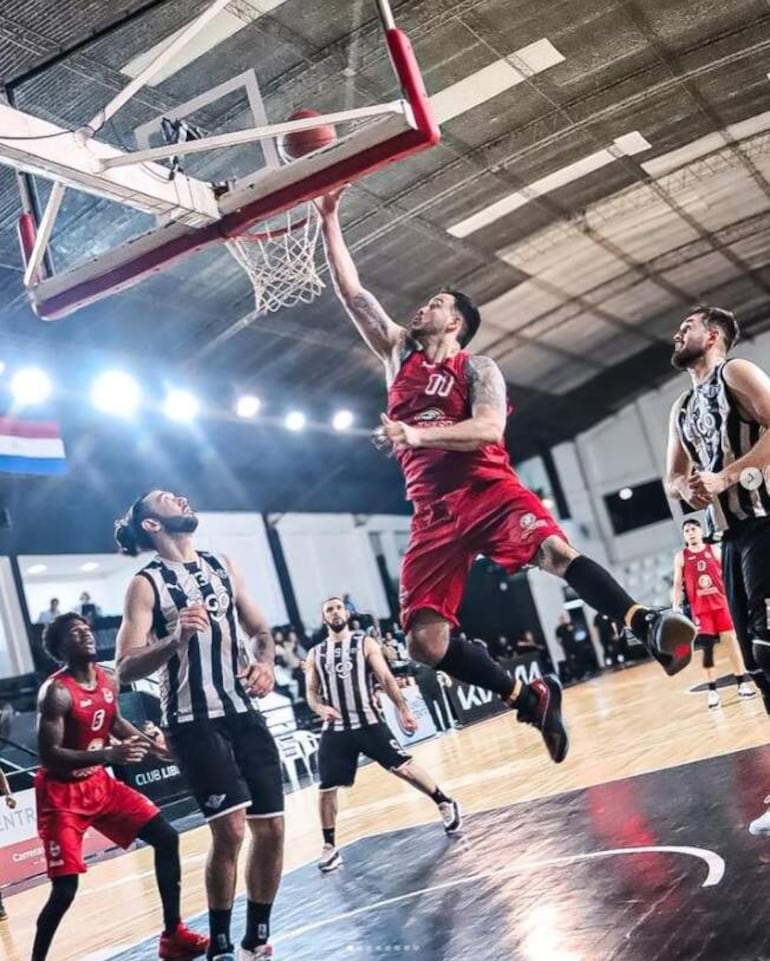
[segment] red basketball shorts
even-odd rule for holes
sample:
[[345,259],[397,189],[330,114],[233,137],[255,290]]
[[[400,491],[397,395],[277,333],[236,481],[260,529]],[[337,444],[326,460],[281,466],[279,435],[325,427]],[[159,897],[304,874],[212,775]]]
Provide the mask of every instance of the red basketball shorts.
[[710,636],[717,636],[723,633],[735,630],[733,624],[729,611],[726,607],[712,609],[693,613],[693,619],[699,634]]
[[45,771],[38,770],[35,781],[38,832],[44,844],[49,877],[83,873],[87,870],[82,856],[83,836],[88,828],[93,827],[123,849],[129,847],[145,825],[159,813],[158,808],[143,795],[107,774],[103,767],[83,780],[62,781],[49,777]]
[[410,541],[402,562],[400,595],[402,627],[407,631],[416,611],[426,608],[436,612],[455,626],[469,571],[475,558],[480,554],[497,563],[509,573],[514,573],[532,560],[542,542],[553,534],[567,540],[566,536],[539,498],[514,478],[503,480],[479,483],[451,493],[428,503],[416,504],[410,532]]

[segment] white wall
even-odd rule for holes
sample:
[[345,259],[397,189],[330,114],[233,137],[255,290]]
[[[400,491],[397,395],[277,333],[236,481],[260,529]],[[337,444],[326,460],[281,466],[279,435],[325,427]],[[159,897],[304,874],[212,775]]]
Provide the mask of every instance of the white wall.
[[17,593],[10,560],[8,557],[0,557],[0,678],[15,677],[32,672],[34,668],[31,652],[28,643],[22,610]]
[[[86,590],[105,616],[122,614],[125,590],[132,576],[152,556],[148,553],[135,559],[116,555],[66,555],[23,557],[19,559],[29,613],[33,621],[47,608],[52,597],[59,597],[62,611],[76,607],[81,592]],[[279,581],[272,557],[262,516],[256,513],[238,512],[199,513],[200,524],[196,536],[196,547],[215,553],[224,553],[241,568],[247,589],[260,606],[271,624],[284,624],[288,618]],[[47,563],[51,572],[41,575],[29,575],[24,572],[35,563]],[[100,562],[100,569],[93,572],[81,572],[80,567],[84,560]]]
[[308,628],[320,624],[320,607],[325,598],[333,594],[349,593],[358,610],[387,618],[390,613],[382,580],[369,539],[368,516],[357,517],[349,514],[331,514],[289,513],[280,517],[276,524],[302,620]]

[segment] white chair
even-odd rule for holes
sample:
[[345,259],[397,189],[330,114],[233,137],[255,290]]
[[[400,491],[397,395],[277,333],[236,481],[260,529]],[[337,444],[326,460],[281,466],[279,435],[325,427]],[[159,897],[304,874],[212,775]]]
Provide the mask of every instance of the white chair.
[[311,761],[314,755],[318,753],[319,739],[318,735],[306,730],[295,730],[294,737],[303,752],[307,768],[312,779],[312,770]]
[[300,786],[299,779],[299,764],[304,766],[310,778],[312,779],[312,771],[303,749],[296,738],[295,733],[277,737],[276,740],[282,765],[286,771],[291,785],[294,790],[298,790]]

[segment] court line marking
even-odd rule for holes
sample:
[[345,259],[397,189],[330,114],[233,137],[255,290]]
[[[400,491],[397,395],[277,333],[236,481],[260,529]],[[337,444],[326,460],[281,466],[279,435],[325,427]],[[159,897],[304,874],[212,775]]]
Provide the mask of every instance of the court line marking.
[[723,858],[715,852],[707,849],[685,846],[642,846],[644,847],[611,849],[543,860],[515,862],[503,868],[455,879],[375,902],[338,915],[305,925],[288,932],[283,932],[271,939],[274,945],[343,920],[349,919],[378,909],[423,895],[488,879],[510,877],[521,871],[529,869],[539,869],[545,866],[568,865],[576,862],[629,854],[664,853],[688,855],[703,860],[707,866],[707,876],[700,887],[717,886],[723,878],[726,866]]

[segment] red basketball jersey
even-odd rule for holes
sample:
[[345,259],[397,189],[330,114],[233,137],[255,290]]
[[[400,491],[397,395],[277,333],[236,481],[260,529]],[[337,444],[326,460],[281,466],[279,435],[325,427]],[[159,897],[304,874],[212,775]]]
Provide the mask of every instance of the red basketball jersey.
[[705,546],[701,551],[695,552],[685,547],[683,551],[683,577],[686,594],[694,614],[711,611],[728,607],[721,571],[721,565],[709,546]]
[[[471,417],[471,386],[467,375],[468,353],[464,351],[435,364],[428,361],[420,351],[415,350],[405,359],[388,393],[388,417],[418,428],[453,425]],[[505,445],[494,443],[469,452],[451,451],[433,448],[410,448],[400,451],[396,455],[405,477],[407,498],[414,501],[426,501],[466,486],[474,480],[489,480],[515,477]]]
[[[71,694],[72,706],[65,719],[65,732],[62,746],[73,750],[84,751],[100,750],[108,746],[110,732],[117,709],[115,684],[111,677],[97,665],[96,670],[96,683],[93,689],[86,688],[77,682],[65,669],[55,672],[48,680],[57,682],[67,688]],[[79,779],[87,777],[100,767],[93,766],[72,771],[71,777]]]

